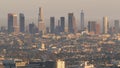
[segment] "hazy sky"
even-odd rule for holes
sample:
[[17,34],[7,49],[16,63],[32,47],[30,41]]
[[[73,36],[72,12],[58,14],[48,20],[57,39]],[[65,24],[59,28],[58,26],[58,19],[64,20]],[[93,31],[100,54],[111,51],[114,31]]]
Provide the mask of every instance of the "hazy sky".
[[[70,12],[73,12],[78,20],[79,20],[80,11],[83,9],[85,14],[86,19],[91,20],[102,19],[103,16],[107,16],[112,19],[120,19],[120,0],[0,0],[0,18],[1,18],[0,20],[4,18],[7,19],[7,14],[10,13],[17,13],[17,14],[21,12],[25,14],[26,18],[32,20],[36,20],[38,12],[38,7],[43,7],[44,11],[45,18],[48,19],[49,19],[50,16],[54,16],[58,18],[59,17],[64,16],[68,16],[66,15]],[[0,22],[2,22],[1,20]]]

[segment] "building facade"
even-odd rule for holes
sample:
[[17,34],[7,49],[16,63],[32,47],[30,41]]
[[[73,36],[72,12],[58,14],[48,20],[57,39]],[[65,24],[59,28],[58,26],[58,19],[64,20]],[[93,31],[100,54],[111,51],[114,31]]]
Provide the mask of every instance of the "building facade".
[[88,32],[91,34],[95,34],[96,30],[96,21],[89,21],[88,24]]
[[108,32],[109,25],[108,21],[108,17],[103,17],[103,34],[109,33]]
[[82,9],[81,14],[81,30],[84,30],[84,13]]
[[50,17],[50,32],[53,33],[55,32],[55,17]]
[[65,32],[65,17],[60,17],[61,25],[61,32]]
[[20,13],[19,16],[19,22],[20,32],[23,32],[24,34],[25,30],[25,17],[23,13]]
[[114,23],[115,32],[116,34],[119,33],[119,20],[115,20]]
[[12,32],[16,31],[17,26],[18,28],[17,23],[17,15],[12,13],[9,13],[8,16],[8,33],[12,33]]
[[77,31],[77,29],[75,17],[73,13],[69,13],[68,16],[68,32],[71,33],[76,33]]
[[38,21],[38,30],[41,34],[45,34],[46,33],[46,29],[44,21],[43,10],[43,8],[41,7],[39,8]]

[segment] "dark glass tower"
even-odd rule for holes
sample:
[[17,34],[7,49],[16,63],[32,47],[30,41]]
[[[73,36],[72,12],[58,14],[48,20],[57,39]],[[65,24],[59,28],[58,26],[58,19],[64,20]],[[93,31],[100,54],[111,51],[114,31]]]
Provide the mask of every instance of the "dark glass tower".
[[96,31],[96,21],[89,21],[88,24],[88,32],[91,33],[95,33]]
[[77,32],[76,21],[73,13],[69,13],[68,16],[68,32],[71,33],[76,33]]
[[29,33],[31,34],[35,34],[37,31],[36,27],[34,23],[30,23],[32,24],[29,24]]
[[25,30],[25,17],[23,13],[20,13],[19,16],[19,22],[20,28],[20,32],[23,32],[24,34]]
[[8,16],[8,33],[14,32],[16,30],[17,22],[17,15],[15,14],[9,13]]
[[64,32],[65,30],[65,17],[61,17],[60,19],[61,23],[61,32]]
[[54,33],[55,29],[55,17],[50,17],[50,32],[53,33]]
[[119,20],[115,20],[114,22],[115,32],[116,34],[119,33]]

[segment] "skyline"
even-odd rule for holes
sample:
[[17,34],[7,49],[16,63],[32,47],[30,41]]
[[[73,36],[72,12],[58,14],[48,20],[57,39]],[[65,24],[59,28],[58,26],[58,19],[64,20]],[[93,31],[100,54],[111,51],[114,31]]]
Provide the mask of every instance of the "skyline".
[[0,68],[120,68],[120,13],[120,4],[120,0],[7,0],[1,0],[0,3]]
[[[67,17],[68,13],[69,13],[73,12],[78,22],[80,20],[80,16],[81,10],[83,10],[85,14],[85,20],[89,21],[90,20],[99,21],[97,22],[101,21],[103,16],[107,16],[109,20],[114,19],[120,19],[120,15],[118,13],[120,12],[119,3],[120,1],[118,0],[104,0],[106,1],[102,0],[98,1],[94,0],[74,0],[76,1],[72,0],[73,1],[65,0],[66,1],[60,0],[59,1],[53,0],[35,0],[37,1],[31,0],[24,0],[26,1],[21,0],[19,1],[13,0],[9,1],[3,0],[0,2],[0,23],[2,22],[8,22],[6,21],[7,19],[7,14],[10,13],[15,13],[19,14],[20,13],[24,13],[28,24],[29,21],[29,23],[33,22],[37,23],[38,15],[37,17],[38,13],[38,9],[39,7],[43,7],[44,13],[44,18],[48,20],[50,18],[48,17],[55,16],[57,19],[62,16]],[[44,22],[49,23],[49,21],[46,21]],[[7,23],[3,23],[5,24]],[[5,21],[2,21],[3,20]]]

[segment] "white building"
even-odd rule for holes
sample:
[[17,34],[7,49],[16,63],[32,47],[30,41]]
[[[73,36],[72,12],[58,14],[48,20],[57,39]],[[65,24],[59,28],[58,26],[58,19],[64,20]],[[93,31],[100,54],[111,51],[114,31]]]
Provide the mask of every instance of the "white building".
[[108,17],[103,17],[103,32],[104,34],[108,33],[108,27],[109,23],[108,22]]

